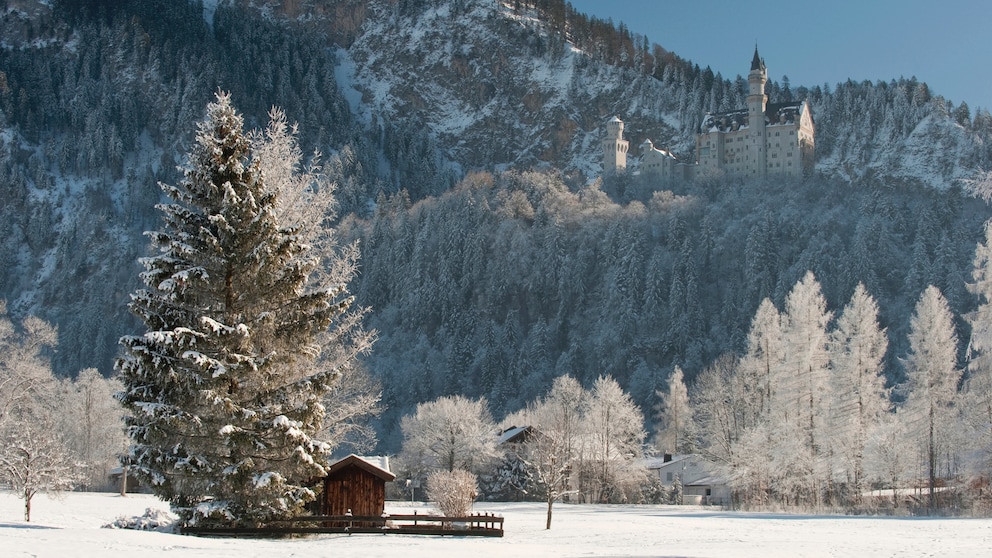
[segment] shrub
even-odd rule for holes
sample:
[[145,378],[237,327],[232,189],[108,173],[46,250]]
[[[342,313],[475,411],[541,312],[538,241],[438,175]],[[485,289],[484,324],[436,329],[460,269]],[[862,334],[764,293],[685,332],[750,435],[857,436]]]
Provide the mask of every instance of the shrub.
[[477,480],[475,475],[467,471],[460,470],[452,471],[436,471],[428,475],[426,482],[426,494],[429,500],[434,502],[443,515],[450,517],[465,516],[469,514],[473,503],[478,494]]

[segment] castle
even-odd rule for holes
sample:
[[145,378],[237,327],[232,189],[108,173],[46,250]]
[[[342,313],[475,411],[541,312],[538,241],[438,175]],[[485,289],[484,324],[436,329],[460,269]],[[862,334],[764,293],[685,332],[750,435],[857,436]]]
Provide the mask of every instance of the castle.
[[748,76],[749,90],[746,108],[725,113],[705,115],[696,138],[696,152],[697,172],[713,169],[736,175],[761,178],[772,175],[800,177],[812,171],[814,160],[814,126],[810,106],[804,101],[770,104],[764,90],[767,82],[767,68],[756,47]]
[[[773,175],[801,177],[812,171],[814,162],[815,131],[810,106],[804,101],[768,104],[765,89],[767,81],[767,68],[756,47],[748,76],[749,90],[746,108],[724,113],[705,115],[696,138],[696,165],[680,164],[670,152],[657,149],[648,138],[640,146],[639,170],[641,174],[664,179],[689,178],[696,174],[711,171],[741,176],[761,178]],[[626,159],[629,143],[623,139],[624,123],[615,116],[607,122],[607,134],[602,143],[604,158],[603,162],[604,176],[626,170]]]

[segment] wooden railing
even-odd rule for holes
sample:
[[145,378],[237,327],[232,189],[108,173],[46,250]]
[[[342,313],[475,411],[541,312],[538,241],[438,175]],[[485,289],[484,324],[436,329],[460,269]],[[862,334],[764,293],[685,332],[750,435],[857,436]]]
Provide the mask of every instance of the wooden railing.
[[274,537],[292,534],[311,534],[334,533],[354,534],[358,533],[393,534],[407,534],[503,537],[503,517],[487,513],[473,514],[462,517],[450,517],[437,515],[415,514],[384,514],[380,516],[327,515],[275,520],[253,526],[234,526],[222,523],[210,524],[204,523],[180,529],[183,534],[214,536]]

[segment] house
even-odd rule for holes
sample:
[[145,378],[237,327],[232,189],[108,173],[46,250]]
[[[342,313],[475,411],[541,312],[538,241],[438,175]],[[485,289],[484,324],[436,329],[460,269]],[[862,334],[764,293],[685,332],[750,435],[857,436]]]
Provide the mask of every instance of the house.
[[762,178],[773,175],[800,177],[813,171],[815,130],[810,106],[804,101],[769,104],[765,89],[767,81],[767,68],[756,47],[748,76],[749,92],[746,99],[747,107],[723,113],[705,115],[696,138],[697,172],[716,171],[740,176]]
[[666,488],[673,489],[677,480],[682,484],[682,503],[694,505],[730,505],[731,495],[728,480],[719,470],[717,465],[701,456],[693,454],[677,455],[666,454],[662,457],[645,460],[647,469],[660,480]]
[[330,464],[323,482],[323,491],[320,502],[320,515],[343,515],[350,513],[355,516],[380,516],[384,512],[385,494],[385,483],[394,481],[395,476],[389,469],[388,457],[362,457],[352,454]]

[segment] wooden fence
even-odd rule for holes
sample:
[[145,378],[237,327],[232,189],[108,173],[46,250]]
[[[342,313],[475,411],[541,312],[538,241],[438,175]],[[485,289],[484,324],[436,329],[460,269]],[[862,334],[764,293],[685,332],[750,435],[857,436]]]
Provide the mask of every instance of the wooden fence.
[[401,534],[503,537],[503,517],[487,513],[474,514],[463,517],[452,517],[418,514],[409,514],[366,516],[339,515],[335,516],[309,516],[271,521],[257,526],[232,526],[225,524],[200,524],[196,526],[180,528],[183,534],[206,536],[277,537],[294,534],[354,534],[358,533],[373,534]]

